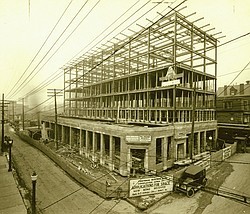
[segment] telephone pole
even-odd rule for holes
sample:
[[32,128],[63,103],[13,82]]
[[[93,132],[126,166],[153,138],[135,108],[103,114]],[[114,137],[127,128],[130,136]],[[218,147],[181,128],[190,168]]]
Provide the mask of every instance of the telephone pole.
[[3,152],[4,137],[5,133],[4,135],[5,131],[4,129],[5,119],[4,115],[5,113],[5,107],[8,107],[5,105],[10,103],[8,101],[7,103],[4,99],[4,94],[2,94],[2,103],[1,101],[2,109],[1,107],[2,113],[2,130],[1,145],[1,152]]
[[3,148],[4,138],[4,94],[2,94],[2,135],[1,148],[1,152],[3,152]]
[[25,127],[24,126],[24,98],[22,98],[22,123],[23,131]]
[[57,151],[58,149],[58,126],[57,128],[58,124],[58,120],[57,116],[58,118],[57,107],[57,101],[56,97],[59,96],[63,96],[62,94],[62,90],[60,89],[47,89],[48,96],[54,96],[55,103],[54,101],[54,103],[55,107],[54,105],[55,111],[55,127],[54,131],[55,147]]

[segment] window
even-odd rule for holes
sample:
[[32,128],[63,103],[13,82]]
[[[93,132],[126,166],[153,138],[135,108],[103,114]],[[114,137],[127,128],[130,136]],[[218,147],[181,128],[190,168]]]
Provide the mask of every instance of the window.
[[226,101],[223,103],[223,107],[225,107],[227,109],[232,109],[233,107],[233,102],[231,101]]
[[248,100],[243,100],[243,110],[248,110]]

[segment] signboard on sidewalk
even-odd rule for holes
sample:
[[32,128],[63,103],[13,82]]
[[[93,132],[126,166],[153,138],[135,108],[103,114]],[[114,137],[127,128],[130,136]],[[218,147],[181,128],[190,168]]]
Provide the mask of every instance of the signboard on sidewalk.
[[129,197],[134,197],[143,195],[147,195],[166,192],[173,191],[173,176],[171,175],[167,176],[161,177],[152,177],[140,179],[131,179],[129,182]]

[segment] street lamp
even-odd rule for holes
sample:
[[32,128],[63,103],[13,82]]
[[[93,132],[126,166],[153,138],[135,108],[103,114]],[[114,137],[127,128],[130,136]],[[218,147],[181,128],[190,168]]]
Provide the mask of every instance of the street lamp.
[[36,186],[37,176],[36,172],[33,172],[32,176],[31,174],[32,186],[32,214],[36,214]]
[[211,136],[209,136],[209,140],[210,146],[209,144],[210,154],[211,154],[212,147],[212,143],[213,137]]
[[12,171],[12,167],[11,164],[12,160],[11,149],[13,144],[13,140],[9,137],[8,136],[8,141],[7,141],[9,148],[9,167],[8,172]]

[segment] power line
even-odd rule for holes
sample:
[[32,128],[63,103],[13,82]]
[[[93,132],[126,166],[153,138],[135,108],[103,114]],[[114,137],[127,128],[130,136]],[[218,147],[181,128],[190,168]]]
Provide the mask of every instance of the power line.
[[[100,1],[100,0],[91,8],[91,9],[87,14],[78,24],[74,29],[66,38],[56,50],[40,68],[33,76],[26,84],[28,84],[34,77],[49,61],[58,51],[70,37],[76,30],[85,19],[92,11],[97,5]],[[20,90],[25,87],[25,85],[20,89]],[[60,77],[56,78],[57,79]]]
[[[81,7],[73,18],[62,32],[60,35],[53,44],[43,57],[36,66],[26,78],[18,88],[12,93],[10,97],[15,96],[18,91],[22,85],[24,85],[28,78],[33,74],[36,69],[41,63],[49,53],[59,40],[69,27],[75,19],[79,14],[86,4],[87,4],[88,0],[81,6]],[[31,77],[34,78],[34,77],[35,76]]]
[[228,87],[233,83],[235,79],[237,79],[240,74],[249,66],[250,62],[250,60],[244,67],[236,76],[229,84],[230,85],[227,85],[221,93],[216,96],[218,96],[222,94],[223,92],[224,94],[225,89],[226,91]]
[[[236,40],[245,36],[249,34],[250,33],[246,34],[245,34],[235,38],[220,45],[221,46],[222,46]],[[80,77],[78,78],[80,78],[86,74],[87,73],[93,70],[95,69],[93,68],[95,68],[105,61],[105,60],[109,58],[106,58],[103,60],[97,65],[95,66],[83,75]],[[75,83],[77,81],[76,79]],[[68,88],[70,86],[69,84]],[[110,55],[109,57],[111,57]],[[181,63],[180,61],[179,63]],[[71,84],[73,84],[72,82]]]
[[[44,87],[40,87],[39,90],[32,90],[35,92],[33,93],[30,92],[24,96],[28,97],[27,96],[35,93],[39,91],[48,85],[47,83],[46,85],[44,84],[45,85]],[[68,36],[60,46],[54,53],[50,58],[56,53],[59,49],[72,34],[73,32],[70,34],[70,36]],[[107,28],[106,27],[105,31],[102,31],[104,32],[114,23],[118,20],[121,16]],[[40,71],[49,60],[45,61],[47,62],[38,70]],[[84,19],[78,24],[79,25],[75,28],[74,32],[76,29]],[[130,9],[136,4],[132,5],[129,9]],[[102,35],[102,32],[98,37],[95,38],[101,37],[99,36]],[[122,16],[128,11],[129,10],[127,10]],[[60,77],[58,76],[59,77],[55,79],[57,79]],[[94,8],[93,6],[92,10]],[[148,13],[150,11],[149,9]],[[111,34],[113,32],[112,30]],[[62,75],[63,74],[59,75],[62,76]],[[91,42],[92,43],[94,40]],[[127,18],[126,20],[128,20]],[[37,86],[36,88],[38,88]]]
[[[131,9],[141,0],[139,0],[136,2],[127,10],[121,15],[113,22],[105,29],[97,36],[86,46],[71,58],[68,62],[68,63],[78,55],[84,50],[98,38],[106,32],[107,30],[108,29],[122,17]],[[114,30],[110,32],[107,35],[99,41],[93,46],[92,45],[92,49],[94,47],[102,41],[110,34],[114,31]],[[138,10],[137,10],[134,14],[140,10],[141,8]],[[149,2],[151,1],[148,1],[147,3],[142,6],[144,6]],[[125,20],[127,21],[130,17]],[[89,51],[88,49],[87,53]],[[121,25],[120,23],[119,26]]]
[[[152,10],[152,8],[149,10],[140,17],[137,19],[137,20],[144,16],[144,15]],[[157,5],[153,7],[154,9]],[[126,20],[128,20],[127,18]],[[39,90],[41,90],[40,88]],[[140,7],[140,9],[141,9],[141,8]],[[138,10],[137,9],[137,11],[138,11]],[[134,14],[135,14],[135,13],[134,12]],[[131,16],[130,15],[130,17],[131,17]],[[130,26],[130,25],[129,24],[129,26]],[[113,31],[112,30],[112,32],[113,32]],[[58,78],[59,78],[59,77],[58,76]],[[33,94],[33,93],[32,92],[32,94]]]
[[16,86],[21,80],[22,78],[25,74],[29,68],[36,58],[37,56],[40,52],[48,40],[55,29],[64,15],[71,4],[72,2],[72,0],[71,0],[67,7],[66,8],[63,12],[62,14],[54,26],[53,29],[52,29],[47,37],[38,51],[31,61],[30,63],[21,76],[12,88],[7,95],[8,96],[13,90]]

